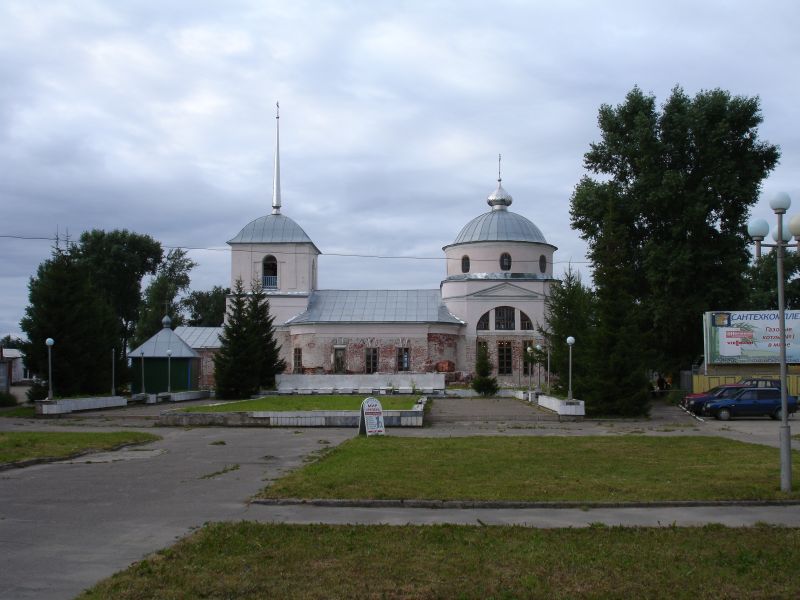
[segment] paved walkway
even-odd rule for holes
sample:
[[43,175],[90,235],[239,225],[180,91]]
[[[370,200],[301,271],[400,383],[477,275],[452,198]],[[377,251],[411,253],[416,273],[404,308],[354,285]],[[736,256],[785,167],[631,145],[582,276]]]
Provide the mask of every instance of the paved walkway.
[[[657,526],[719,523],[738,527],[761,522],[800,527],[800,511],[797,506],[551,509],[437,509],[322,507],[305,505],[269,506],[247,503],[272,478],[303,464],[307,456],[356,435],[355,429],[153,428],[153,418],[164,406],[136,407],[44,421],[0,418],[0,430],[107,430],[130,426],[162,435],[164,440],[139,448],[84,457],[76,460],[0,472],[0,599],[68,598],[153,551],[167,546],[208,521],[258,520],[263,522],[389,524],[415,523],[514,524],[538,527],[580,527],[592,524]],[[389,429],[389,435],[418,436],[510,435],[613,435],[629,433],[664,436],[679,435],[716,435],[777,446],[777,423],[767,420],[700,422],[674,407],[658,404],[648,420],[562,422],[542,420],[535,408],[516,400],[436,399],[432,426],[416,429]],[[482,420],[471,418],[476,411],[484,411]]]

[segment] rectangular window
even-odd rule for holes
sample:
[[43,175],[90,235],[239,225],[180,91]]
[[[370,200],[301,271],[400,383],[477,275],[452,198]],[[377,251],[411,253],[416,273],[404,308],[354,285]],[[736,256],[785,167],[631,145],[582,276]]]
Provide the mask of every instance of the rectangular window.
[[293,353],[293,373],[297,374],[302,373],[302,348],[294,348]]
[[410,371],[410,355],[409,348],[397,348],[397,371]]
[[495,330],[515,330],[515,310],[513,307],[505,306],[495,308]]
[[534,366],[533,362],[528,362],[530,361],[530,357],[528,352],[528,348],[535,349],[536,343],[532,340],[525,340],[522,345],[523,367],[523,373],[526,377],[534,372]]
[[509,341],[501,341],[497,343],[498,357],[498,375],[508,375],[512,374],[512,343]]
[[367,374],[376,373],[378,370],[378,348],[374,348],[368,347],[365,351],[365,371]]

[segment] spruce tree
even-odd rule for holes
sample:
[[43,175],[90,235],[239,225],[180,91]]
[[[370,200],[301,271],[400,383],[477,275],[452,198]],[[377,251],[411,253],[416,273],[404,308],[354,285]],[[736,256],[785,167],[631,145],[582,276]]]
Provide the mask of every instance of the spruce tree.
[[547,339],[546,343],[550,350],[551,360],[552,388],[562,394],[566,394],[568,386],[569,351],[565,338],[572,336],[577,340],[573,348],[573,394],[575,398],[585,399],[592,389],[592,379],[588,369],[591,356],[591,349],[588,342],[592,338],[595,319],[595,298],[593,292],[582,283],[580,274],[569,265],[561,281],[551,287],[550,294],[546,300],[545,311],[547,329],[540,328],[539,332]]
[[270,314],[269,301],[260,282],[254,281],[251,286],[251,292],[248,298],[246,316],[250,334],[253,338],[252,342],[257,349],[254,359],[254,368],[258,374],[258,383],[261,388],[269,389],[274,388],[276,375],[284,371],[286,367],[285,361],[280,358],[280,346],[275,338],[273,323],[274,319]]
[[486,345],[482,343],[478,343],[476,353],[476,363],[475,370],[476,374],[472,382],[472,389],[483,396],[487,397],[496,394],[498,390],[498,386],[496,378],[491,376],[492,372],[492,367]]
[[229,306],[227,318],[220,338],[221,346],[214,358],[217,397],[224,399],[237,399],[248,398],[258,391],[260,375],[257,357],[259,352],[257,341],[248,324],[248,300],[241,281],[237,280],[234,286]]

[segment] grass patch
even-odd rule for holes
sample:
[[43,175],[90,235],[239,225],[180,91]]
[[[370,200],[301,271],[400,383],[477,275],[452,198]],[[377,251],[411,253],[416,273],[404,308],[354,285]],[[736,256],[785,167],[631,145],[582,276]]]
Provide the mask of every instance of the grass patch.
[[535,529],[519,527],[431,526],[372,526],[287,525],[242,522],[210,524],[168,549],[163,550],[94,586],[78,597],[83,600],[114,598],[118,600],[197,598],[460,598],[754,598],[800,598],[800,581],[795,570],[800,558],[800,529],[775,527],[726,528],[718,525],[694,528],[624,528],[599,526],[582,529]]
[[154,434],[131,431],[102,433],[92,432],[0,432],[0,464],[40,458],[63,458],[84,452],[109,450],[127,444],[148,442],[162,439]]
[[[237,401],[207,406],[196,406],[184,408],[182,412],[240,412],[263,411],[301,411],[324,410],[359,410],[364,398],[360,396],[346,395],[294,395],[290,396],[270,396],[257,399]],[[378,398],[384,410],[409,410],[413,407],[418,397],[414,396],[387,396]]]
[[35,418],[36,414],[36,409],[32,406],[18,406],[14,408],[0,410],[0,417],[19,418]]
[[[626,435],[622,436],[417,438],[381,437],[351,439],[334,449],[321,460],[281,478],[261,493],[262,497],[409,499],[460,499],[538,501],[591,501],[595,502],[691,500],[780,499],[800,497],[800,490],[787,494],[779,490],[779,450],[716,437],[654,437]],[[800,481],[800,453],[794,452],[794,479]]]

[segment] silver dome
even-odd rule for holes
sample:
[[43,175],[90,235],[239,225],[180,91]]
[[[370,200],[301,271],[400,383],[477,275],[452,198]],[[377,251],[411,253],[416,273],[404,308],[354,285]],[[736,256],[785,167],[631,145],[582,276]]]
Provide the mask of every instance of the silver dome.
[[293,219],[281,214],[270,214],[257,218],[249,223],[232,239],[227,242],[230,244],[242,243],[313,243],[303,229]]
[[507,210],[492,210],[477,217],[468,223],[460,232],[452,245],[468,243],[491,241],[515,241],[541,243],[547,244],[546,239],[538,227],[525,217]]

